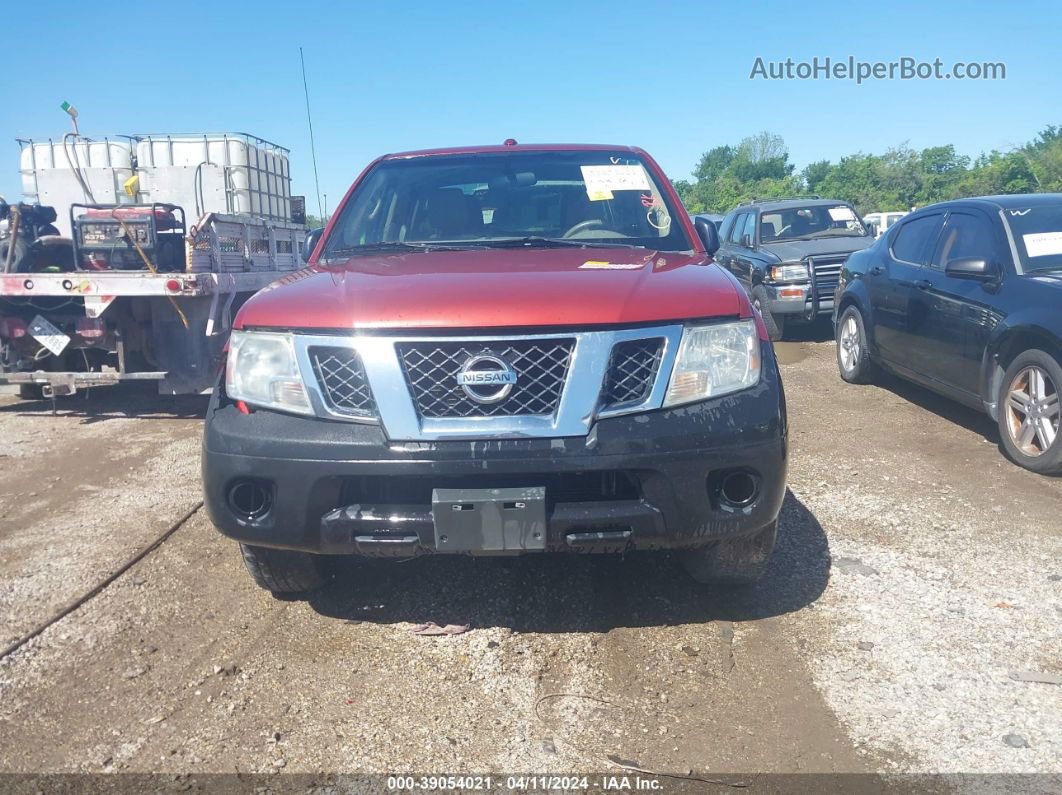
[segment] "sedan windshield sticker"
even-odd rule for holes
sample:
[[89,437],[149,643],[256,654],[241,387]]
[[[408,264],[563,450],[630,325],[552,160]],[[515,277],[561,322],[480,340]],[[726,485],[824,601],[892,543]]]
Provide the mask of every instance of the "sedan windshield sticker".
[[641,165],[599,165],[589,166],[580,166],[587,193],[591,197],[598,194],[620,190],[647,190],[651,189],[645,170]]
[[1057,255],[1062,254],[1062,230],[1053,232],[1047,232],[1026,234],[1022,236],[1029,257],[1037,257]]
[[828,212],[832,220],[837,222],[844,221],[851,221],[856,219],[853,212],[850,208],[841,206],[828,208]]

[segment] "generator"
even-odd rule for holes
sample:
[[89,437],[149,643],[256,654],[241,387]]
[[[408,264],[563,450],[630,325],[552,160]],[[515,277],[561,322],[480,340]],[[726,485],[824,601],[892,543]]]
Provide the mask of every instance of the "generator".
[[70,212],[75,264],[78,270],[94,271],[113,270],[154,270],[158,272],[172,273],[184,270],[186,225],[184,210],[178,205],[162,203],[141,205],[72,204]]

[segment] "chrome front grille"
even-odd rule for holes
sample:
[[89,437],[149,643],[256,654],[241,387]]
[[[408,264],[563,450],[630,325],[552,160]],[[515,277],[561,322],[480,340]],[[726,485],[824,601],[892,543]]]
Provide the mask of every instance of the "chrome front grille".
[[684,329],[679,323],[649,327],[583,330],[536,334],[444,336],[410,333],[294,334],[295,354],[315,415],[333,420],[376,423],[393,446],[415,441],[585,437],[598,419],[661,408]]
[[337,413],[358,417],[374,417],[377,413],[377,407],[360,356],[354,349],[346,347],[310,347],[309,354],[315,375],[323,395],[330,408]]
[[665,338],[652,338],[650,339],[636,339],[618,343],[614,346],[607,371],[601,398],[602,409],[612,409],[640,403],[647,399],[653,388],[663,355],[665,343]]
[[[575,344],[575,338],[538,338],[525,340],[445,341],[399,342],[396,347],[410,392],[419,416],[428,419],[486,417],[551,416],[556,413],[564,389]],[[483,355],[497,357],[510,365],[516,373],[516,381],[508,395],[497,403],[482,403],[472,399],[458,382],[458,374],[471,358]]]

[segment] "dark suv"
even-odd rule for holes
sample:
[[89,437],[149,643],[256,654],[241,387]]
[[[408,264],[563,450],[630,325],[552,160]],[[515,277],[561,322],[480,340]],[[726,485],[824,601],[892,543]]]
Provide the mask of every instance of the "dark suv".
[[789,320],[810,320],[833,311],[833,299],[842,265],[847,256],[872,244],[875,239],[849,203],[817,198],[763,200],[740,205],[725,216],[720,227],[721,246],[714,259],[736,276],[764,317],[771,339],[780,340]]
[[849,258],[842,273],[837,316],[838,362],[842,378],[853,383],[868,383],[879,365],[988,414],[998,421],[1003,448],[1014,461],[1035,472],[1062,472],[1062,438],[1059,434],[1059,389],[1062,384],[1062,194],[993,196],[929,205],[892,226],[874,246]]

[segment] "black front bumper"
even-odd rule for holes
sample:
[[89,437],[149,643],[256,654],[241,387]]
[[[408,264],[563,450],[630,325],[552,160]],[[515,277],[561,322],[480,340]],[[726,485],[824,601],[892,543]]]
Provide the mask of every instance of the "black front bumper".
[[[389,442],[379,426],[337,422],[264,411],[244,414],[216,391],[207,413],[202,464],[206,506],[216,526],[225,535],[245,543],[328,554],[409,555],[436,551],[430,496],[433,488],[547,487],[547,551],[613,551],[694,547],[756,532],[777,518],[785,491],[787,428],[783,391],[773,354],[765,345],[761,383],[743,392],[682,407],[599,420],[587,437],[482,441]],[[723,477],[734,472],[751,474],[757,485],[756,496],[745,506],[728,505],[718,492]],[[265,510],[254,516],[234,506],[234,488],[255,485],[265,497]]]

